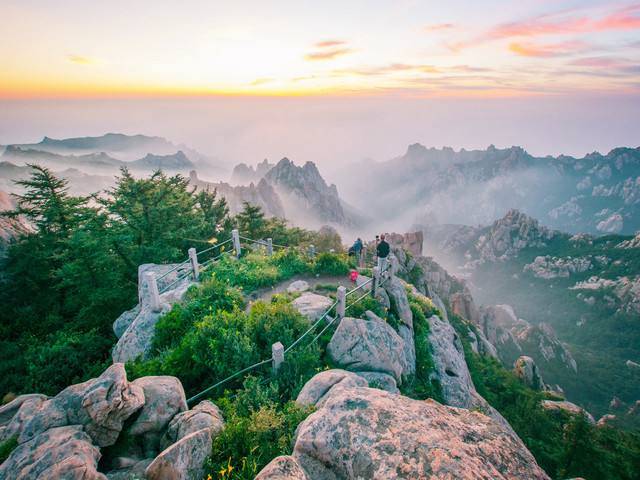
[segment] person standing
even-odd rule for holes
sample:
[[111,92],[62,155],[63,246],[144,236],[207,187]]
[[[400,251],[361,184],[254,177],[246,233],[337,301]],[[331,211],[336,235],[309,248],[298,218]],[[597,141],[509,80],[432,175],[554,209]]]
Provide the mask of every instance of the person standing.
[[378,266],[381,273],[384,272],[387,267],[388,256],[390,252],[390,246],[385,239],[385,234],[380,234],[380,240],[377,245],[376,250],[378,261]]
[[356,265],[360,265],[360,260],[363,247],[363,243],[361,239],[361,238],[358,237],[356,241],[354,243],[352,247],[355,256],[356,264]]

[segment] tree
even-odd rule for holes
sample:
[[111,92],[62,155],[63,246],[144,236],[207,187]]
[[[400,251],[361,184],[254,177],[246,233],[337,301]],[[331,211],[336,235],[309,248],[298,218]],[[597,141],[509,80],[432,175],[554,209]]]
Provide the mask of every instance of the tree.
[[241,233],[243,235],[253,239],[259,239],[263,237],[265,232],[265,224],[266,226],[265,216],[260,206],[252,205],[245,201],[243,204],[243,210],[236,215],[236,220],[237,226]]

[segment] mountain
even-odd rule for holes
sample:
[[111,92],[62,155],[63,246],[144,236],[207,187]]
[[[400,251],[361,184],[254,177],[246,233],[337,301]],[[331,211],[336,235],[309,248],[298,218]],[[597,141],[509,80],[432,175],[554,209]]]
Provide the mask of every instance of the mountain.
[[313,162],[307,162],[302,166],[297,166],[287,158],[283,158],[274,167],[270,169],[264,177],[281,195],[287,208],[288,217],[295,223],[302,223],[311,216],[321,223],[331,223],[341,225],[347,225],[353,222],[345,213],[335,185],[328,186]]
[[[577,364],[577,373],[572,372],[560,363],[549,363],[531,351],[526,354],[535,358],[545,379],[551,383],[561,385],[565,392],[592,412],[600,414],[607,413],[611,399],[615,397],[630,405],[636,400],[640,379],[632,364],[640,361],[640,325],[637,321],[640,310],[640,241],[637,236],[570,234],[551,229],[519,211],[511,210],[502,218],[485,227],[455,226],[439,226],[425,230],[426,250],[447,262],[451,269],[468,279],[471,290],[478,301],[486,305],[508,303],[517,313],[517,320],[524,319],[531,327],[545,328],[550,325]],[[530,329],[512,320],[508,329],[514,337]],[[525,344],[540,344],[532,336]],[[517,351],[513,350],[508,358],[513,359]]]
[[284,158],[274,165],[270,163],[265,159],[254,167],[241,163],[234,167],[231,177],[231,183],[239,185],[260,185],[263,181],[271,185],[279,197],[283,206],[286,218],[295,224],[309,228],[317,228],[325,224],[330,224],[336,227],[345,228],[364,225],[367,220],[358,210],[342,200],[335,185],[328,185],[313,162],[308,162],[301,166],[296,166],[289,158]]
[[[0,253],[4,250],[9,242],[16,237],[34,231],[33,227],[24,218],[10,218],[0,215]],[[16,205],[14,200],[6,191],[0,191],[0,213],[3,212],[14,210]]]
[[233,186],[224,182],[208,182],[199,178],[196,171],[191,171],[189,176],[191,185],[199,189],[211,191],[217,191],[219,195],[224,197],[229,205],[230,212],[234,214],[240,212],[243,208],[243,203],[247,202],[253,205],[260,206],[266,215],[285,218],[285,211],[280,198],[276,191],[269,183],[262,179],[255,185],[251,183],[247,186]]
[[131,161],[118,160],[103,152],[78,155],[52,153],[13,145],[7,147],[0,158],[5,162],[11,162],[21,164],[42,164],[55,168],[68,167],[88,169],[92,171],[114,171],[122,167],[126,167],[135,170],[154,170],[158,169],[173,170],[188,170],[195,166],[182,150],[164,155],[147,154],[142,158]]
[[230,182],[235,185],[245,185],[249,183],[258,183],[275,164],[269,163],[267,159],[264,159],[263,161],[257,164],[255,168],[244,163],[241,163],[235,166],[232,172]]
[[187,158],[183,151],[179,151],[173,154],[163,155],[156,155],[149,153],[145,157],[128,163],[127,166],[132,168],[149,169],[182,170],[192,168],[195,166],[193,162]]
[[163,138],[143,135],[129,135],[114,133],[108,133],[102,136],[92,137],[82,137],[62,139],[53,139],[45,136],[41,142],[30,144],[16,144],[11,146],[37,151],[61,154],[83,154],[99,152],[116,152],[128,158],[131,154],[140,155],[148,153],[162,154],[175,153],[177,148],[174,144]]
[[369,192],[376,191],[376,197],[366,196],[370,206],[388,216],[400,211],[411,212],[413,219],[421,223],[455,223],[468,225],[487,224],[503,215],[505,207],[515,208],[542,220],[547,225],[567,232],[610,233],[632,234],[640,228],[640,148],[615,148],[605,155],[595,152],[580,158],[561,155],[557,157],[534,157],[519,146],[501,149],[491,146],[484,150],[460,150],[427,148],[419,144],[409,145],[404,155],[385,162],[378,163],[371,161],[347,168],[343,178],[358,180],[348,187],[357,199]]

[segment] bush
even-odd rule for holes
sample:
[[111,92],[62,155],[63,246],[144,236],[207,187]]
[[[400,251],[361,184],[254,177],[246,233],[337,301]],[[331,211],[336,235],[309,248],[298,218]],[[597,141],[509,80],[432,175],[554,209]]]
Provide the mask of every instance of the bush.
[[297,426],[305,419],[312,410],[299,407],[293,402],[287,402],[280,406],[276,399],[277,387],[270,384],[263,387],[257,379],[248,379],[245,383],[245,388],[231,401],[228,396],[218,401],[226,420],[225,429],[213,440],[212,455],[208,462],[207,469],[212,478],[239,479],[253,479],[260,470],[276,456],[289,454]]
[[350,269],[347,256],[343,254],[327,253],[322,253],[317,256],[314,267],[314,273],[322,275],[330,275],[337,276],[346,275],[349,273]]
[[190,289],[187,293],[184,303],[175,304],[170,312],[160,318],[156,325],[153,345],[155,350],[160,350],[177,344],[193,325],[207,314],[212,315],[222,311],[227,311],[244,308],[245,304],[242,294],[238,289],[232,288],[215,277],[205,278],[199,288]]
[[0,444],[0,465],[9,457],[12,452],[18,445],[17,436],[14,436],[1,443]]

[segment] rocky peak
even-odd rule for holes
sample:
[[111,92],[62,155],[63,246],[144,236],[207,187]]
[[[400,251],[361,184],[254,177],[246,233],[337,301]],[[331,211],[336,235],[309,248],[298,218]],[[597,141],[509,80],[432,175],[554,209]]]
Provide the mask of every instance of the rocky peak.
[[301,167],[295,165],[292,161],[285,157],[277,163],[275,167],[269,170],[264,178],[275,187],[278,192],[291,200],[291,204],[300,207],[299,214],[308,216],[311,211],[320,221],[342,224],[348,223],[337,189],[334,185],[329,186],[322,177],[316,165],[312,162],[307,162]]
[[517,255],[520,250],[529,247],[542,247],[550,240],[558,233],[543,226],[535,219],[515,209],[510,209],[504,217],[496,221],[482,233],[478,239],[475,246],[481,261],[491,261],[507,259]]

